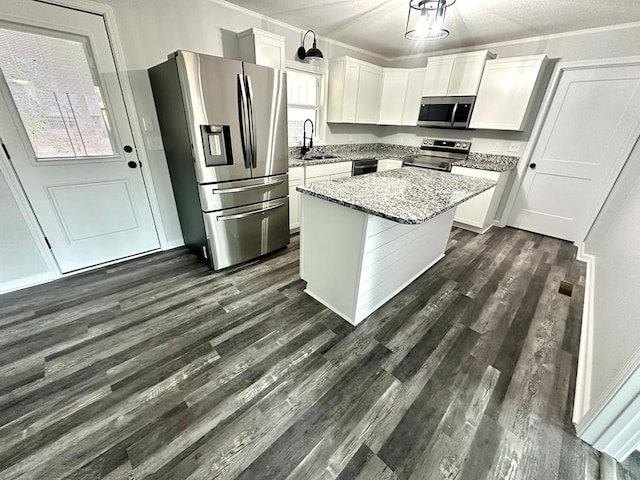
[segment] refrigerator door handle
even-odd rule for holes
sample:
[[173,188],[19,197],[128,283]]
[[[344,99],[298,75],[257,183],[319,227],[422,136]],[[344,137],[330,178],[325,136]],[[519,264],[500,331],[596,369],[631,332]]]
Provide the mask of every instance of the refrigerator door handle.
[[252,185],[248,186],[231,188],[219,189],[213,189],[212,191],[214,194],[233,193],[243,192],[262,188],[266,188],[276,186],[284,183],[284,180],[280,180],[273,182],[265,183],[257,185]]
[[243,218],[263,213],[283,207],[285,204],[283,201],[282,203],[275,205],[267,207],[261,209],[243,213],[228,215],[217,216],[216,220],[220,221],[224,221]]
[[253,105],[253,91],[251,82],[251,78],[249,76],[245,76],[246,82],[246,87],[248,103],[249,122],[250,138],[252,165],[255,168],[257,168],[256,132],[254,112]]
[[242,74],[238,74],[238,106],[240,121],[240,132],[245,168],[251,168],[251,150],[248,144],[248,138],[246,130],[247,108],[247,99],[245,87]]

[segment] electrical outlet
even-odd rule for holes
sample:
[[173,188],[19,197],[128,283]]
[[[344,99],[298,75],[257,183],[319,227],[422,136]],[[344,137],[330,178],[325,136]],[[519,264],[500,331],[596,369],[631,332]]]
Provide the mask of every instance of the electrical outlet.
[[520,143],[518,142],[514,142],[510,143],[508,150],[510,152],[519,152],[520,150]]
[[403,146],[404,142],[404,136],[400,136],[400,144],[402,144]]
[[493,151],[495,152],[499,151],[501,144],[499,142],[495,142],[493,146]]
[[353,141],[353,136],[354,135],[350,134],[348,136],[348,141]]

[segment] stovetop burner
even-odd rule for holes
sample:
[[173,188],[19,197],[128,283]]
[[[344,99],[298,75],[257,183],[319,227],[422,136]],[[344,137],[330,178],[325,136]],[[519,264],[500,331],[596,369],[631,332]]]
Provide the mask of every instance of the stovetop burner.
[[415,155],[409,156],[403,158],[403,166],[412,166],[450,172],[452,168],[452,163],[466,160],[471,146],[470,142],[463,140],[450,140],[430,138],[424,138],[421,147],[421,152]]

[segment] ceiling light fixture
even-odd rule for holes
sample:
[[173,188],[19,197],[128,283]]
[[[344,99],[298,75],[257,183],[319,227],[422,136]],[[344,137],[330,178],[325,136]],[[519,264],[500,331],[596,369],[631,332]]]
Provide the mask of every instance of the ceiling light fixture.
[[[312,30],[307,30],[303,35],[301,41],[301,46],[298,48],[297,53],[299,59],[304,60],[307,58],[313,61],[323,59],[323,55],[321,51],[317,48],[316,37],[316,33]],[[304,43],[306,38],[307,33],[313,33],[313,43],[311,48],[305,51]]]
[[444,38],[449,35],[449,31],[443,28],[446,9],[455,3],[456,0],[410,0],[405,37],[414,40],[432,40]]

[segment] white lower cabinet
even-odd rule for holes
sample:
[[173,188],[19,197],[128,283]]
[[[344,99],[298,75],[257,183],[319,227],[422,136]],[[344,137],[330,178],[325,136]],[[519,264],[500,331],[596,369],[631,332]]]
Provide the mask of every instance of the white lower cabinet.
[[489,179],[497,182],[496,186],[468,200],[457,206],[454,221],[454,225],[479,233],[484,233],[490,229],[493,223],[503,193],[505,189],[510,172],[498,172],[453,166],[451,174],[455,174]]
[[352,173],[352,162],[349,161],[335,163],[307,166],[291,167],[289,170],[289,216],[290,232],[298,231],[300,224],[300,198],[301,194],[295,190],[297,186],[346,177],[350,177]]
[[296,189],[296,187],[304,184],[304,167],[293,167],[289,169],[289,216],[290,232],[299,229],[300,207],[300,194]]
[[397,169],[402,167],[402,160],[398,159],[379,159],[378,162],[377,171],[383,171],[388,170]]

